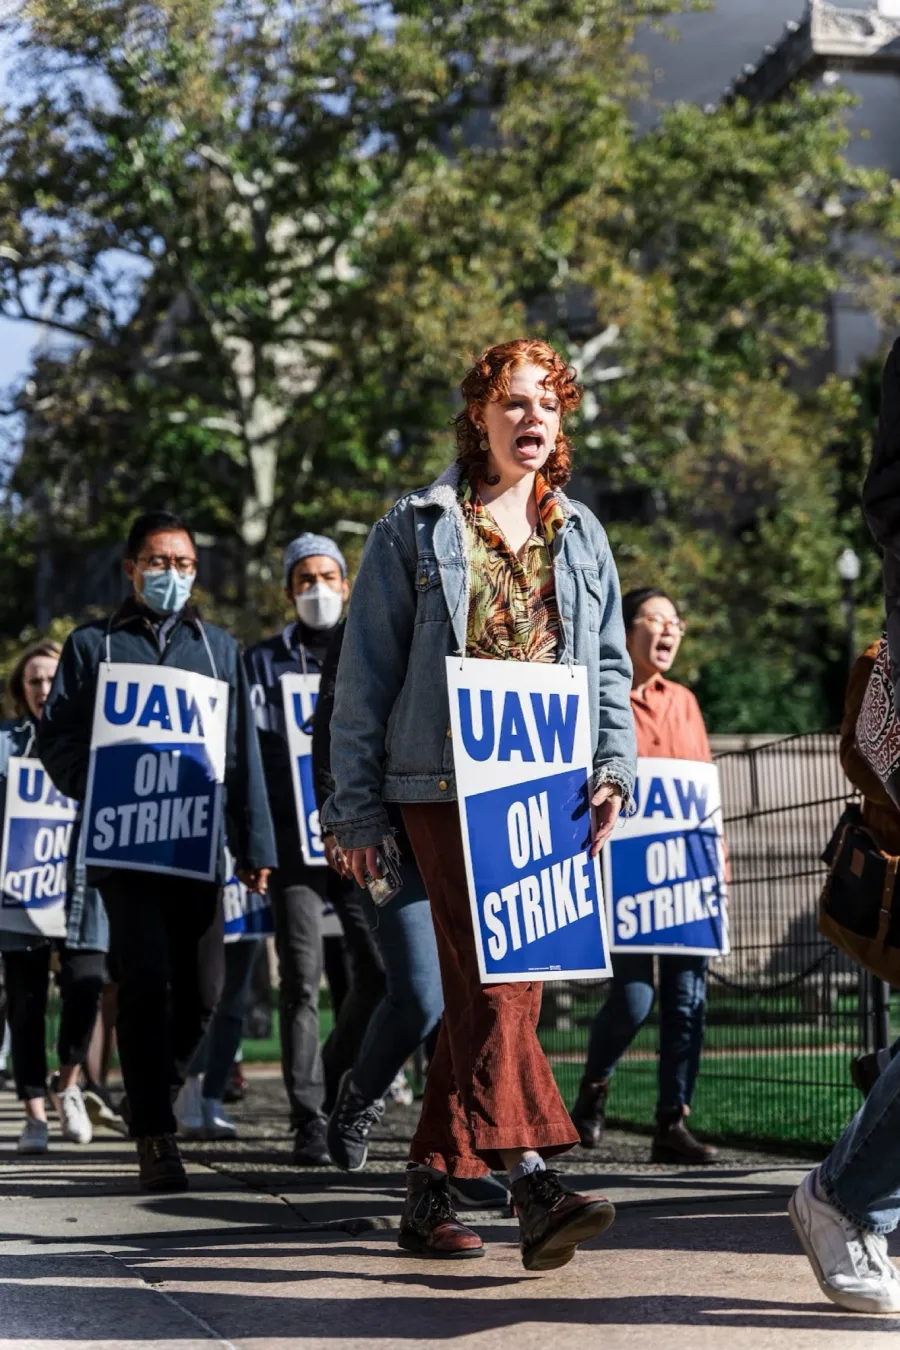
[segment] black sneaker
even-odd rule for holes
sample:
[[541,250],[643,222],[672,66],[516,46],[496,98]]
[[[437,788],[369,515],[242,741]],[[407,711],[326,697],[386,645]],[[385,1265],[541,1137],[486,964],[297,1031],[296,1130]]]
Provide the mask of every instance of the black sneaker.
[[329,1119],[326,1134],[327,1147],[332,1161],[341,1169],[350,1172],[359,1172],[365,1167],[368,1151],[368,1136],[373,1126],[379,1122],[384,1112],[385,1106],[383,1100],[367,1103],[352,1081],[350,1069],[341,1078],[334,1108]]
[[144,1136],[136,1139],[140,1173],[140,1188],[145,1191],[157,1193],[183,1192],[188,1189],[188,1179],[184,1169],[174,1135],[165,1134],[153,1136]]
[[327,1166],[331,1164],[331,1158],[327,1147],[325,1122],[319,1118],[315,1118],[295,1129],[292,1161],[299,1166]]

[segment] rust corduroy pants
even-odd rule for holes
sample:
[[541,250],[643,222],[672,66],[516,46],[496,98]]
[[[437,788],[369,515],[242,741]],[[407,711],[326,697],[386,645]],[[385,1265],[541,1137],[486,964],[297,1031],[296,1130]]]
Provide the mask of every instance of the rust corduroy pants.
[[499,1150],[532,1148],[546,1158],[570,1149],[579,1141],[536,1034],[543,986],[536,981],[482,986],[480,981],[457,804],[449,803],[404,804],[403,817],[431,904],[443,987],[445,1013],[427,1079],[421,1116],[410,1150],[410,1160],[462,1177],[476,1177],[503,1166]]

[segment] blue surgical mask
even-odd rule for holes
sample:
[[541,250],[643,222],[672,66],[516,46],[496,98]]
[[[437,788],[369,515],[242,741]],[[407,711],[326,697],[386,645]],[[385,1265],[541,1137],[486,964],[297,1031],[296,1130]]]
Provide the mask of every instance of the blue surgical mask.
[[183,576],[173,568],[163,572],[142,572],[142,588],[141,597],[146,605],[159,614],[170,615],[181,610],[190,596],[194,580],[194,575]]

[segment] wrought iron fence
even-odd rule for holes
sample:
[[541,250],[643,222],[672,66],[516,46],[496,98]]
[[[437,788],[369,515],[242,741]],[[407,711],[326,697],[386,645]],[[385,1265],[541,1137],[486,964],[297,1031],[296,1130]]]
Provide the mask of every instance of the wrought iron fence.
[[[706,1045],[692,1111],[692,1125],[713,1136],[823,1148],[832,1142],[859,1103],[849,1076],[849,1060],[888,1035],[873,982],[817,933],[816,912],[826,870],[820,858],[851,789],[839,764],[837,734],[820,732],[734,749],[718,755],[731,874],[729,897],[731,954],[709,965]],[[541,1037],[570,1105],[581,1074],[588,1026],[607,993],[603,982],[546,985]],[[655,1116],[658,1028],[655,1010],[616,1071],[609,1102],[609,1118],[632,1126],[649,1127]]]

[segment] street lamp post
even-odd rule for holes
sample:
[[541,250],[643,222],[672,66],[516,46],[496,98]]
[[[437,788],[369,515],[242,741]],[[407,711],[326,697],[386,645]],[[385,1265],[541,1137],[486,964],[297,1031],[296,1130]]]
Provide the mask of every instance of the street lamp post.
[[852,667],[856,658],[855,609],[855,584],[859,577],[861,568],[860,558],[849,545],[843,550],[837,561],[837,571],[842,584],[843,595],[842,600],[845,622],[848,672]]

